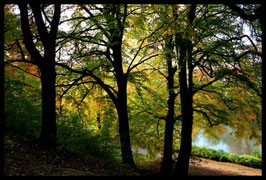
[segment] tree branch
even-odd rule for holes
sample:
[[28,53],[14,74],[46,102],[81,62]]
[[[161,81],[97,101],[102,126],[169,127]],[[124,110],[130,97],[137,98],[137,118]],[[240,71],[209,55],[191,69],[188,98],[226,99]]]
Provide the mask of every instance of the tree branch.
[[23,35],[23,41],[26,47],[30,54],[32,59],[36,62],[40,62],[43,58],[40,54],[36,47],[35,46],[33,40],[33,36],[31,32],[31,29],[29,23],[28,14],[27,5],[25,4],[17,4],[19,5],[21,21],[21,27]]
[[195,109],[195,108],[192,110],[198,112],[202,114],[206,117],[208,122],[211,127],[215,126],[213,125],[218,125],[218,123],[214,124],[212,123],[210,118],[207,113],[201,110]]
[[84,76],[88,76],[93,78],[97,83],[98,84],[103,88],[110,97],[116,106],[117,104],[117,99],[116,95],[118,94],[116,90],[112,87],[106,84],[98,77],[94,74],[93,73],[91,69],[91,71],[87,70],[80,71],[73,69],[70,67],[64,64],[58,63],[56,62],[55,64],[58,66],[65,68],[70,71],[75,73],[80,74]]
[[49,35],[50,35],[52,39],[56,39],[56,37],[58,30],[59,23],[60,19],[61,9],[61,4],[55,4],[54,7],[54,14],[51,24],[51,29]]
[[41,11],[40,4],[35,3],[31,3],[30,5],[32,9],[34,16],[37,27],[38,32],[40,36],[42,42],[45,48],[47,48],[49,45],[48,41],[49,41],[48,35],[49,35],[46,27],[42,17]]
[[21,68],[10,63],[7,65],[9,65],[22,71],[35,77],[39,78],[41,77],[37,75],[27,71]]
[[233,4],[225,3],[225,5],[229,7],[229,8],[235,12],[242,18],[246,20],[253,21],[260,18],[260,14],[258,12],[262,10],[262,6],[261,6],[255,10],[254,9],[255,14],[251,14],[249,15],[244,12],[244,10],[239,7],[235,4]]

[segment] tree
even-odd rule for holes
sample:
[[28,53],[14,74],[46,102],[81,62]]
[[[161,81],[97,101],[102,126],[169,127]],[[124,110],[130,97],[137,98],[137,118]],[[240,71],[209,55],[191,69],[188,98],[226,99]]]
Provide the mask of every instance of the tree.
[[255,4],[257,5],[252,4],[246,5],[241,5],[241,7],[235,4],[229,4],[225,3],[226,7],[227,6],[235,13],[243,19],[252,22],[252,21],[256,21],[258,20],[261,26],[262,29],[263,27],[263,6],[260,4]]
[[[165,44],[164,48],[165,56],[167,67],[167,75],[163,77],[165,77],[167,81],[167,87],[168,95],[167,106],[168,110],[167,111],[167,115],[165,121],[165,130],[164,143],[164,147],[163,158],[160,173],[163,175],[171,175],[172,170],[172,166],[173,144],[173,133],[175,121],[177,120],[175,116],[175,100],[179,93],[175,93],[175,89],[177,89],[177,86],[175,86],[175,74],[177,71],[177,66],[173,64],[174,54],[174,44],[172,32],[170,26],[167,30],[171,33],[170,34],[165,40]],[[174,5],[172,10],[173,14],[172,16],[173,18],[177,17]]]
[[[0,176],[4,176],[4,133],[5,129],[4,104],[4,23],[1,23],[0,30],[1,34],[0,41],[0,68],[1,66],[0,73],[0,87],[1,91],[0,98],[0,104],[1,108],[0,113],[0,134],[0,149],[1,147],[0,154]],[[2,3],[0,3],[0,21],[3,22],[4,22],[4,4]]]
[[[150,59],[157,56],[151,48],[155,46],[154,42],[149,43],[147,40],[156,30],[151,29],[149,34],[147,30],[142,30],[142,33],[137,33],[141,39],[134,47],[130,47],[131,42],[126,37],[130,36],[128,30],[131,26],[130,31],[135,28],[132,24],[136,16],[145,17],[140,13],[142,9],[136,5],[129,6],[125,4],[121,5],[81,5],[74,14],[72,23],[76,28],[68,34],[63,35],[62,38],[70,38],[73,40],[74,54],[72,59],[72,63],[75,58],[76,63],[70,66],[62,63],[57,63],[57,65],[67,69],[70,71],[80,75],[80,77],[76,78],[75,83],[87,77],[90,77],[90,82],[99,86],[106,92],[114,104],[117,110],[119,126],[119,132],[122,156],[122,161],[134,167],[134,163],[132,155],[129,126],[127,95],[128,83],[134,78],[135,70],[142,64],[146,62]],[[80,66],[78,65],[81,61],[85,63]],[[85,22],[87,26],[80,25]],[[137,26],[142,26],[141,21],[139,25]],[[148,51],[149,47],[152,51]]]
[[[114,73],[118,89],[117,91],[110,86],[105,84],[102,80],[91,71],[85,75],[92,77],[106,92],[110,97],[115,105],[117,110],[119,125],[119,131],[121,148],[122,156],[122,162],[131,166],[132,167],[136,167],[133,159],[130,140],[128,119],[127,104],[127,75],[123,71],[122,46],[122,41],[125,25],[127,14],[127,4],[121,10],[121,5],[104,5],[102,12],[105,19],[107,23],[107,27],[105,28],[93,17],[95,17],[89,8],[83,6],[84,10],[89,14],[95,24],[107,38],[107,47],[106,56],[109,61],[114,69]],[[122,10],[125,12],[120,12]]]
[[[196,103],[193,97],[197,94],[197,99],[201,99],[202,95],[201,92],[206,91],[211,85],[224,80],[225,77],[232,77],[236,78],[241,76],[242,72],[238,69],[238,75],[233,73],[232,69],[226,67],[232,64],[232,60],[227,59],[228,57],[235,57],[235,61],[242,58],[248,54],[253,53],[259,55],[260,53],[250,50],[238,55],[232,51],[224,56],[223,57],[221,51],[223,48],[232,49],[234,43],[238,44],[239,42],[230,43],[234,40],[240,40],[249,36],[234,34],[238,37],[229,36],[227,33],[235,31],[236,26],[225,23],[220,26],[218,22],[221,22],[228,18],[226,15],[224,19],[215,18],[216,15],[225,12],[216,7],[200,6],[201,11],[196,13],[203,16],[198,18],[192,25],[189,21],[194,18],[192,9],[190,12],[190,6],[186,6],[183,10],[179,12],[179,18],[168,19],[171,15],[166,16],[160,15],[160,19],[155,22],[164,21],[165,25],[162,32],[170,31],[169,35],[162,36],[161,39],[165,40],[164,44],[168,44],[168,48],[164,49],[165,57],[168,61],[168,75],[163,74],[161,70],[163,66],[149,68],[141,67],[145,69],[139,71],[149,70],[149,72],[153,70],[164,76],[168,85],[175,71],[179,71],[179,81],[182,81],[183,93],[182,94],[184,111],[188,120],[184,124],[188,122],[186,128],[183,127],[183,132],[189,132],[183,137],[183,142],[187,139],[192,139],[192,129],[194,112],[197,115],[197,120],[203,121],[198,118],[199,117],[203,118],[213,128],[222,123],[226,124],[228,119],[227,117],[228,113],[222,109],[215,101],[210,103]],[[172,117],[173,121],[165,121],[165,131],[164,155],[161,170],[162,174],[170,175],[172,163],[172,140],[173,126],[170,125],[180,116],[173,118],[174,114]],[[151,115],[153,113],[153,118],[158,119],[157,130],[158,139],[159,137],[159,127],[158,129],[159,120],[168,118],[162,116],[158,116],[158,109],[151,111],[150,107],[138,107],[141,108],[137,114],[144,113]],[[184,147],[184,142],[182,148],[185,155],[180,154],[180,160],[183,156],[185,158],[179,162],[183,165],[185,160],[188,168],[189,156],[189,148],[191,151],[191,142],[185,143],[186,150]],[[179,32],[171,34],[171,19],[179,20],[181,24],[177,24],[173,29],[178,29]],[[173,88],[168,90],[168,102],[172,99],[170,94],[178,91],[178,87],[170,83]],[[216,88],[217,93],[227,108],[227,100]],[[199,76],[194,81],[195,73],[202,71],[202,76],[206,76],[206,81]],[[179,62],[178,68],[170,64],[174,58]],[[226,35],[213,40],[213,35],[219,33]],[[144,102],[142,106],[157,106],[157,104],[146,104]],[[170,103],[165,106],[170,110],[174,103]],[[193,113],[185,111],[189,109],[193,109]],[[186,168],[181,172],[186,174]],[[164,14],[170,12],[168,8]],[[139,91],[141,101],[143,97]],[[195,32],[190,29],[198,29]],[[219,61],[222,57],[225,61]],[[181,88],[181,82],[179,82],[179,88]],[[175,46],[176,51],[174,52],[173,46]],[[241,45],[243,49],[248,48]],[[204,19],[203,24],[199,23]],[[163,21],[163,17],[168,20]],[[186,25],[183,28],[182,23]],[[230,39],[226,39],[227,35]],[[253,86],[251,82],[250,88]],[[215,27],[215,32],[212,31]],[[226,43],[231,45],[226,46]],[[188,90],[185,89],[189,86]],[[163,33],[159,33],[161,36]],[[232,65],[236,68],[236,65]],[[144,124],[146,128],[148,126]],[[184,102],[188,104],[187,106]],[[169,162],[168,164],[164,162]],[[234,54],[233,56],[230,53]]]
[[[242,8],[237,5],[229,4],[224,4],[227,6],[235,13],[243,19],[249,21],[249,22],[251,25],[254,21],[255,23],[251,26],[253,27],[255,32],[257,31],[255,27],[254,29],[254,24],[256,24],[256,21],[259,21],[261,32],[265,29],[265,22],[263,19],[263,5],[261,4],[253,5],[251,12],[249,12],[250,10],[250,8],[246,8],[246,7],[242,5]],[[263,120],[265,117],[265,111],[262,109],[262,125],[261,123],[263,129],[261,130],[264,131],[265,129],[265,123]],[[262,69],[265,69],[266,66],[264,61],[262,61]],[[265,79],[265,74],[262,70],[262,79]],[[265,88],[265,85],[266,84],[262,83],[262,92]],[[264,57],[264,49],[262,46],[262,57]],[[264,102],[264,105],[262,100],[262,108],[263,108],[265,104]],[[262,94],[262,99],[264,99],[265,95]],[[262,33],[261,35],[261,42],[263,38],[263,37]],[[244,10],[247,9],[248,11]]]
[[54,4],[54,14],[50,23],[50,31],[47,29],[42,16],[42,13],[40,4],[30,4],[33,14],[37,28],[38,34],[44,49],[44,55],[40,52],[34,43],[29,20],[28,13],[28,8],[26,4],[19,4],[20,13],[21,19],[21,27],[23,35],[23,42],[25,46],[31,57],[29,62],[24,56],[22,61],[31,63],[37,66],[41,73],[42,95],[42,122],[40,138],[41,143],[48,146],[54,146],[56,143],[56,123],[55,100],[56,93],[55,86],[56,73],[55,70],[55,57],[56,39],[58,28],[60,18],[61,8],[60,4]]
[[[159,152],[163,152],[161,175],[172,175],[173,165],[172,157],[180,142],[179,154],[173,175],[187,175],[191,153],[192,136],[199,130],[212,134],[225,132],[221,124],[235,128],[233,132],[238,137],[243,134],[260,139],[260,135],[256,133],[261,118],[259,101],[262,96],[261,88],[261,32],[257,30],[258,24],[257,20],[252,20],[252,35],[243,34],[243,27],[247,23],[243,21],[228,8],[222,5],[132,5],[122,4],[94,4],[62,6],[62,11],[60,5],[40,5],[30,4],[31,9],[26,5],[20,5],[21,19],[10,16],[8,22],[12,31],[5,33],[13,42],[5,41],[6,53],[6,62],[16,62],[10,65],[19,69],[41,79],[43,108],[42,114],[43,126],[41,133],[41,140],[46,144],[55,144],[57,135],[65,131],[61,126],[67,127],[70,123],[72,128],[85,134],[90,131],[103,138],[104,145],[114,141],[113,145],[121,150],[122,162],[136,168],[135,161],[133,157],[132,149],[143,148],[148,151],[149,155],[155,155]],[[17,71],[9,71],[5,87],[10,87],[7,95],[18,107],[10,103],[5,112],[12,115],[12,107],[23,110],[26,104],[32,111],[24,113],[19,112],[6,118],[11,121],[17,115],[29,118],[40,114],[39,106],[29,97],[29,84],[36,91],[39,84],[27,77],[16,86]],[[25,46],[21,44],[19,27],[17,21],[21,25]],[[56,129],[56,104],[60,114],[57,120],[60,128]],[[69,9],[72,14],[67,13],[68,19],[59,20]],[[250,13],[246,7],[258,7],[242,5],[244,12]],[[36,75],[34,69],[35,65],[40,74]],[[61,28],[63,23],[67,23],[67,27]]]
[[[234,33],[231,28],[239,28],[229,24],[224,23],[220,26],[215,23],[215,25],[220,34],[214,40],[208,39],[207,43],[214,42],[214,44],[210,46],[203,46],[202,43],[198,50],[192,51],[197,47],[193,41],[195,42],[194,37],[190,36],[180,36],[176,38],[177,42],[176,43],[179,47],[180,56],[179,61],[180,70],[179,75],[180,94],[182,111],[182,125],[181,144],[178,158],[175,170],[174,175],[188,175],[188,168],[191,149],[191,140],[193,120],[193,111],[200,112],[206,117],[211,126],[213,125],[206,112],[193,107],[193,96],[198,92],[206,88],[219,81],[229,80],[229,78],[234,78],[248,84],[249,88],[254,88],[254,84],[239,70],[235,64],[231,65],[234,61],[240,63],[244,56],[251,54],[255,54],[260,56],[261,52],[245,49],[249,48],[244,46],[238,41],[238,47],[234,40],[239,40],[246,36],[241,36],[241,31]],[[199,28],[199,24],[193,27],[193,24],[200,23],[194,19],[198,18],[196,14],[197,5],[191,5],[187,15],[188,27],[190,26],[194,29]],[[208,82],[201,85],[195,84],[193,77],[193,72],[196,66],[203,72],[207,78],[213,79],[208,81]],[[201,47],[209,51],[205,51],[202,56],[193,57],[196,51],[201,52]],[[199,42],[203,42],[206,37],[214,36],[211,32],[210,36],[205,34],[205,37],[199,36]],[[223,119],[212,111],[211,107],[206,107],[210,113],[219,118]],[[224,12],[219,10],[219,5],[214,12],[219,14]],[[231,21],[230,17],[226,15],[222,18],[226,18]],[[219,22],[218,18],[212,22]],[[230,37],[227,39],[222,39],[228,36]],[[222,58],[224,61],[217,61]],[[209,22],[207,18],[205,22]],[[238,51],[235,50],[239,47]]]
[[172,59],[173,58],[171,54],[173,52],[174,46],[172,37],[170,36],[166,41],[165,45],[165,49],[167,62],[167,70],[168,74],[167,79],[167,87],[169,95],[168,94],[168,99],[167,103],[168,109],[167,115],[165,121],[165,132],[164,149],[163,158],[161,168],[161,174],[164,175],[170,175],[172,170],[172,166],[173,142],[173,133],[174,125],[176,120],[175,115],[175,100],[178,94],[179,93],[175,93],[175,85],[174,80],[175,72],[177,71],[177,67],[173,66]]

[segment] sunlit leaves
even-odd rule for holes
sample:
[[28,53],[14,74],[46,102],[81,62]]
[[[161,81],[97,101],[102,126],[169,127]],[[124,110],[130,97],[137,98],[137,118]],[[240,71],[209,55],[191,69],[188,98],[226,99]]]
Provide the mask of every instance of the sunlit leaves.
[[[147,149],[150,155],[155,155],[162,152],[165,121],[168,95],[167,88],[167,60],[164,54],[169,53],[172,58],[172,67],[177,69],[174,79],[174,88],[169,90],[179,93],[179,72],[181,68],[177,66],[180,57],[178,53],[180,49],[174,44],[174,48],[169,51],[165,51],[165,38],[179,34],[181,39],[191,41],[193,46],[190,58],[187,52],[185,59],[191,58],[193,69],[194,115],[194,138],[198,131],[204,131],[206,135],[216,137],[226,132],[224,125],[232,129],[232,135],[237,137],[250,136],[257,139],[261,138],[260,132],[261,112],[261,60],[258,55],[261,50],[259,31],[251,32],[250,37],[254,41],[255,47],[244,33],[246,23],[236,16],[233,16],[228,8],[222,5],[196,5],[196,16],[192,24],[188,23],[187,15],[190,5],[167,5],[163,4],[153,5],[143,5],[131,4],[127,5],[111,4],[89,4],[87,5],[64,5],[65,13],[61,20],[60,30],[57,36],[57,61],[81,72],[91,72],[102,80],[114,93],[117,89],[117,76],[114,65],[114,46],[120,46],[120,42],[113,40],[122,35],[121,66],[127,81],[128,111],[133,146]],[[106,144],[115,146],[119,145],[117,114],[115,106],[101,85],[91,77],[85,77],[61,67],[56,67],[57,75],[57,111],[60,117],[60,123],[75,129],[88,130],[94,134],[101,135]],[[19,17],[13,11],[13,6],[7,4],[5,11],[5,44],[8,49],[5,58],[14,59],[22,58],[18,48],[15,44],[16,40],[22,45]],[[40,82],[35,78],[13,71],[9,66],[6,70],[7,76],[14,78],[11,82],[10,78],[7,83],[12,93],[8,100],[13,100],[22,93],[27,102],[33,99],[34,92],[31,86],[39,90]],[[179,145],[181,120],[177,119],[174,130],[174,142],[175,148]],[[37,75],[39,71],[33,66],[19,64],[21,69]],[[180,98],[178,94],[175,103],[175,117],[181,114]],[[38,36],[35,31],[36,27],[32,26],[36,45],[42,50],[42,45],[38,40]],[[250,13],[247,5],[243,6],[246,12]],[[53,12],[47,7],[48,16]],[[243,55],[247,50],[258,53],[248,53]],[[23,92],[28,92],[31,97],[26,96]],[[259,29],[255,23],[251,26]],[[157,55],[146,61],[144,59]],[[16,79],[20,76],[20,80]]]

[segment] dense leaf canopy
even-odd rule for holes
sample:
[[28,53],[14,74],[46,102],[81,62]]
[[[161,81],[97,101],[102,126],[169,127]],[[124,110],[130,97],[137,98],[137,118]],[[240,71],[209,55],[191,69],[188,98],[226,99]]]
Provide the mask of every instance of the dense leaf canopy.
[[[228,127],[235,138],[254,138],[259,145],[261,141],[261,124],[262,72],[261,68],[262,60],[262,33],[259,18],[254,17],[261,5],[248,5],[234,6],[218,4],[199,4],[195,6],[189,5],[139,4],[62,4],[61,9],[61,15],[55,41],[56,101],[56,107],[58,134],[58,141],[66,144],[71,149],[77,149],[81,152],[111,152],[115,154],[119,153],[119,145],[123,146],[122,117],[127,119],[130,128],[129,133],[133,151],[139,149],[145,149],[151,159],[162,153],[164,148],[165,126],[169,113],[169,99],[172,93],[174,98],[173,127],[173,150],[179,150],[180,146],[182,120],[181,79],[182,68],[186,67],[186,74],[187,88],[191,90],[193,126],[192,137],[196,138],[198,132],[204,132],[204,136],[216,137],[227,132]],[[25,134],[34,138],[38,138],[41,125],[41,82],[42,74],[37,63],[26,46],[21,27],[20,11],[17,5],[5,5],[5,110],[7,127]],[[29,23],[32,35],[32,40],[38,52],[44,57],[47,50],[42,36],[36,24],[37,20],[32,9],[28,6]],[[51,34],[54,21],[53,16],[55,12],[54,5],[41,5],[41,15],[46,30]],[[88,138],[88,141],[94,142],[91,147],[85,145],[87,140],[81,138]]]

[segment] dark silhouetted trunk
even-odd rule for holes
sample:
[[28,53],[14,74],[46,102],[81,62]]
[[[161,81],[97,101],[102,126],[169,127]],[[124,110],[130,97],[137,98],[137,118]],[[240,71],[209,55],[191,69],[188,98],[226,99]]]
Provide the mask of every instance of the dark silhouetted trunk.
[[168,93],[169,97],[167,102],[168,106],[168,110],[165,124],[165,128],[164,147],[163,158],[160,172],[162,176],[167,176],[171,175],[172,169],[173,168],[172,163],[173,139],[174,119],[174,106],[176,95],[174,92],[174,76],[176,71],[176,67],[173,67],[172,62],[172,58],[171,53],[173,50],[172,38],[169,38],[166,42],[166,46],[165,50],[166,52],[165,56],[167,60],[168,70],[167,83],[168,87]]
[[127,164],[133,168],[137,168],[134,162],[133,157],[131,146],[130,138],[129,121],[128,116],[127,95],[127,78],[123,71],[122,62],[122,53],[121,49],[122,41],[122,36],[118,36],[114,35],[113,38],[113,42],[117,43],[113,47],[112,45],[114,61],[113,63],[114,69],[116,73],[116,78],[118,89],[116,108],[117,109],[119,125],[119,131],[121,147],[122,159],[123,164]]
[[55,82],[56,78],[55,67],[53,63],[49,63],[52,65],[46,66],[48,65],[47,61],[40,69],[41,71],[41,75],[42,95],[42,121],[40,139],[41,143],[46,146],[52,146],[52,147],[56,145],[56,112],[55,101],[56,95]]
[[163,157],[161,169],[161,175],[167,176],[171,175],[172,169],[172,161],[173,141],[173,137],[174,119],[174,103],[175,99],[176,98],[172,97],[168,99],[168,112],[166,120],[165,128],[164,147]]
[[[131,147],[130,137],[129,130],[128,114],[127,109],[126,101],[121,99],[122,100],[118,100],[119,106],[117,109],[118,114],[119,126],[119,131],[121,147],[122,157],[122,162],[131,166],[131,167],[135,167],[135,164],[133,158]],[[123,94],[122,96],[124,96]]]
[[0,30],[0,62],[0,74],[0,88],[1,92],[0,97],[0,108],[1,106],[0,115],[0,176],[4,176],[4,138],[5,124],[4,109],[5,111],[4,104],[4,4],[2,3],[0,3],[0,23],[1,21]]
[[179,64],[180,68],[179,76],[180,96],[181,101],[182,123],[181,136],[180,149],[177,162],[175,168],[174,172],[174,176],[187,176],[188,174],[189,164],[192,147],[192,139],[193,117],[193,98],[192,87],[193,89],[192,74],[193,71],[192,66],[192,57],[191,59],[192,46],[191,41],[186,40],[182,40],[178,43],[180,43],[180,60]]
[[30,4],[33,13],[39,36],[44,48],[44,55],[41,55],[34,42],[33,41],[33,37],[30,26],[29,21],[28,12],[28,8],[26,4],[19,4],[20,13],[21,19],[21,27],[23,35],[23,42],[29,53],[33,64],[37,65],[41,73],[42,97],[42,120],[40,137],[40,141],[44,146],[53,147],[56,145],[56,105],[55,101],[56,95],[55,83],[56,79],[55,64],[55,53],[56,36],[58,31],[59,19],[60,21],[61,5],[59,4],[54,5],[54,15],[51,24],[50,31],[49,33],[47,29],[42,16],[40,4]]
[[100,130],[102,125],[101,124],[101,117],[99,111],[97,114],[97,118],[96,119],[98,123],[98,129]]
[[[174,176],[188,176],[189,165],[190,157],[192,149],[192,140],[193,118],[193,75],[192,54],[193,46],[191,40],[186,39],[182,39],[182,36],[176,36],[176,44],[178,44],[180,53],[179,62],[180,71],[179,75],[180,97],[181,103],[182,123],[180,149],[174,172]],[[187,17],[191,26],[195,17],[196,4],[191,4]]]
[[114,5],[107,4],[103,6],[103,10],[102,12],[105,19],[104,26],[97,20],[92,17],[95,17],[91,11],[84,6],[85,11],[89,14],[95,24],[102,32],[106,37],[108,39],[106,44],[107,46],[107,50],[104,54],[109,61],[112,65],[113,69],[113,73],[116,79],[116,84],[117,90],[106,84],[98,77],[91,71],[88,75],[95,79],[107,93],[115,105],[118,115],[119,131],[121,150],[122,158],[122,162],[132,167],[132,168],[136,168],[133,158],[130,139],[129,120],[128,116],[127,95],[127,73],[123,73],[122,49],[122,45],[123,33],[125,24],[125,20],[127,16],[127,5],[123,5],[125,9],[121,12],[120,4]]
[[127,87],[126,80],[121,78],[118,82],[119,90],[118,89],[117,109],[119,125],[119,131],[121,147],[122,158],[122,162],[125,164],[127,164],[134,168],[136,168],[133,158],[132,150],[131,148],[129,124],[127,104]]
[[175,176],[187,176],[188,174],[189,162],[191,153],[192,143],[192,132],[193,120],[192,103],[192,99],[190,95],[185,92],[187,88],[181,88],[182,85],[180,83],[180,95],[181,99],[182,117],[182,127],[180,149],[174,173]]

